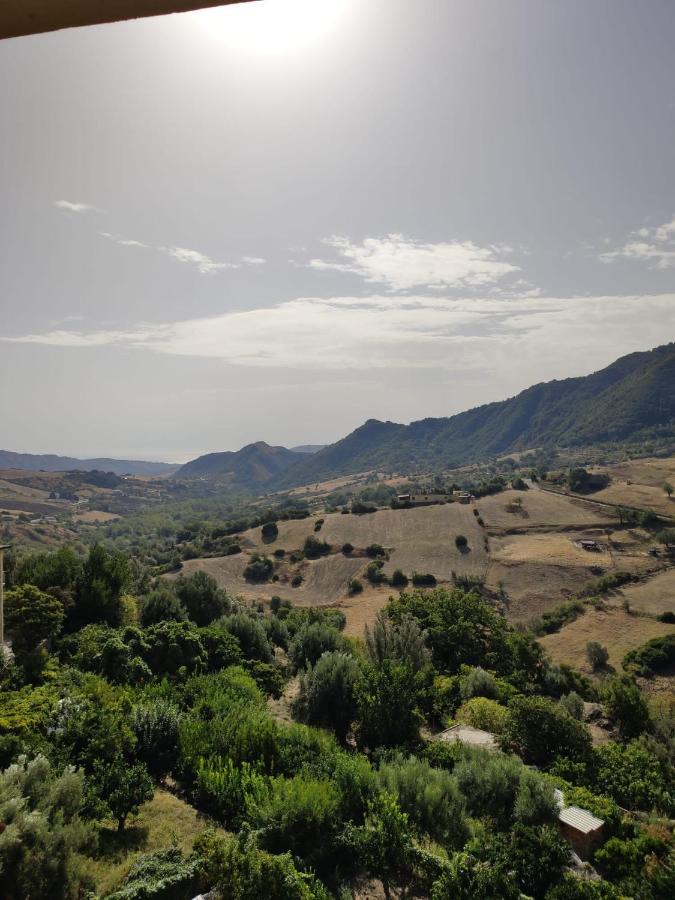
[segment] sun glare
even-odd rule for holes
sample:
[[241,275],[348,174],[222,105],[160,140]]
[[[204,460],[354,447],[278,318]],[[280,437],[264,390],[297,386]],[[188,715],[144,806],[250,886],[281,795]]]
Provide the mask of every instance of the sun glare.
[[199,11],[189,15],[200,28],[232,49],[248,53],[273,54],[290,54],[315,45],[332,32],[349,9],[353,6],[354,0],[255,0],[252,2]]

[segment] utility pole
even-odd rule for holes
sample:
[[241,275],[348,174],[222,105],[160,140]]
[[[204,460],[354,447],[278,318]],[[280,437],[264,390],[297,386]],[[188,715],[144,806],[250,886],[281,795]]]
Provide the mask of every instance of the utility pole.
[[4,552],[10,548],[10,545],[0,545],[0,656],[4,651]]

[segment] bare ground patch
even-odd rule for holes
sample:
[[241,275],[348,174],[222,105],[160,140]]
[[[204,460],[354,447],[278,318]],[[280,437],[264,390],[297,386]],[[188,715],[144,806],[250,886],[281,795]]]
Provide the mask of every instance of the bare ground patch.
[[[584,502],[534,488],[528,491],[507,490],[502,493],[477,500],[477,506],[488,527],[500,529],[553,526],[584,526],[601,525],[614,521],[615,517],[608,511],[595,508]],[[518,502],[522,503],[522,509],[517,508]]]

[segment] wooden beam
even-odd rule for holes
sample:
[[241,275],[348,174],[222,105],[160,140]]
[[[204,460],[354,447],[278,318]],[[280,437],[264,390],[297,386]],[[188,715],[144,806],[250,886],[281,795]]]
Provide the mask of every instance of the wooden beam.
[[180,12],[252,1],[248,0],[1,0],[0,5],[0,39],[70,28]]

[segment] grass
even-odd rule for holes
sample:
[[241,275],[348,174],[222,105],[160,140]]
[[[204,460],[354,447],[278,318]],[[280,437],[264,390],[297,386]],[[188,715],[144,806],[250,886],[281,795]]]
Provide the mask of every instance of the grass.
[[95,856],[84,858],[83,863],[86,872],[94,881],[96,895],[104,896],[118,887],[134,862],[141,854],[150,852],[176,844],[186,855],[190,853],[197,837],[209,823],[189,804],[164,789],[157,789],[154,798],[143,806],[135,820],[131,820],[123,834],[118,834],[114,826],[103,827],[100,832],[99,849]]
[[592,674],[586,656],[586,646],[589,641],[596,641],[606,647],[609,653],[608,665],[620,672],[624,656],[627,652],[637,648],[651,639],[675,632],[675,626],[659,622],[652,618],[629,613],[618,607],[600,609],[587,608],[585,613],[556,633],[547,635],[539,640],[556,663],[566,663],[580,670],[586,674]]

